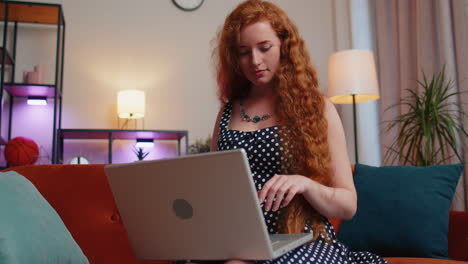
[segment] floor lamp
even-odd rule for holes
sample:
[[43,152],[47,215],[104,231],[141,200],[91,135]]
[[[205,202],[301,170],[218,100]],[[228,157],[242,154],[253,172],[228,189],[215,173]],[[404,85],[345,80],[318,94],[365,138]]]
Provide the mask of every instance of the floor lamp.
[[354,140],[355,146],[355,163],[358,163],[358,149],[356,104],[362,102],[372,101],[380,98],[376,71],[373,53],[368,50],[361,50],[354,49],[350,50],[346,50],[334,53],[329,58],[328,85],[328,98],[335,104],[353,104],[353,110]]

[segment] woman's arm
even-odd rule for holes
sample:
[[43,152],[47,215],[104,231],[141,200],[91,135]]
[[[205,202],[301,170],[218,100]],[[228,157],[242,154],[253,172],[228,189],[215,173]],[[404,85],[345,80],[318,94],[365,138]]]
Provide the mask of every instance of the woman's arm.
[[331,158],[332,180],[333,187],[324,186],[311,180],[307,189],[303,194],[307,201],[324,216],[337,218],[350,219],[354,216],[357,208],[357,196],[354,184],[350,163],[348,156],[344,132],[340,118],[334,106],[330,101],[326,99],[325,110],[325,116],[328,122],[328,141],[330,149]]
[[318,212],[327,217],[350,219],[354,216],[357,206],[357,197],[350,164],[348,156],[343,128],[339,117],[333,104],[326,99],[325,110],[325,116],[328,122],[328,141],[331,154],[332,183],[332,187],[325,186],[314,181],[302,175],[276,175],[265,184],[259,194],[260,201],[265,203],[265,210],[278,210],[280,206],[287,206],[296,194],[302,194],[305,198]]
[[219,134],[219,125],[222,115],[224,108],[224,103],[218,113],[214,126],[211,142],[211,144],[210,151],[213,152],[217,150],[217,145]]

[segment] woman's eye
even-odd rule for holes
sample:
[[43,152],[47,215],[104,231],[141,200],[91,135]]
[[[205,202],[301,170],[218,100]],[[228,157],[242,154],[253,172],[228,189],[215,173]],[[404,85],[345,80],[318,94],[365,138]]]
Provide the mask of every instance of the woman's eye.
[[249,54],[249,50],[241,50],[239,54],[242,56],[248,55]]
[[262,47],[259,49],[263,52],[265,52],[269,50],[272,46],[270,45]]

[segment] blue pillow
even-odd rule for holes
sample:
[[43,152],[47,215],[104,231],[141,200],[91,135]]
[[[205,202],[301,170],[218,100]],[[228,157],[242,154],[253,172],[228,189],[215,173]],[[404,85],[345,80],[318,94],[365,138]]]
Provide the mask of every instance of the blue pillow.
[[54,263],[87,264],[89,263],[87,259],[80,248],[74,240],[57,213],[42,196],[32,183],[24,177],[13,171],[7,172],[0,172],[0,263],[4,264],[11,263],[24,263],[47,264]]
[[357,213],[351,220],[342,222],[338,236],[340,240],[346,244],[354,251],[370,251],[385,257],[422,257],[448,259],[448,226],[450,206],[460,176],[463,170],[464,165],[440,165],[424,167],[404,166],[397,166],[375,167],[357,164],[355,168],[354,180],[358,197]]

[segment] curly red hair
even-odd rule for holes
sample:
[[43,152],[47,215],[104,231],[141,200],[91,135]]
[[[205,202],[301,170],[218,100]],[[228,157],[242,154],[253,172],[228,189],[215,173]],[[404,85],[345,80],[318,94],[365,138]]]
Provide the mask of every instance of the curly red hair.
[[[241,71],[239,64],[239,49],[240,33],[243,27],[259,21],[268,21],[281,41],[280,67],[273,81],[278,97],[277,105],[275,112],[283,129],[282,136],[290,145],[290,149],[293,159],[286,159],[283,163],[284,172],[304,175],[322,184],[331,186],[330,154],[327,134],[328,122],[324,116],[325,106],[325,100],[318,88],[317,74],[311,63],[309,54],[295,24],[290,20],[285,12],[272,3],[259,0],[248,0],[237,6],[226,19],[223,27],[218,34],[218,44],[214,52],[217,63],[216,68],[218,87],[218,94],[220,101],[224,103],[247,96],[250,88],[250,83]],[[300,233],[309,221],[314,231],[314,241],[320,235],[329,239],[325,231],[325,227],[320,215],[302,196],[296,196],[281,216],[280,231],[287,233]]]

